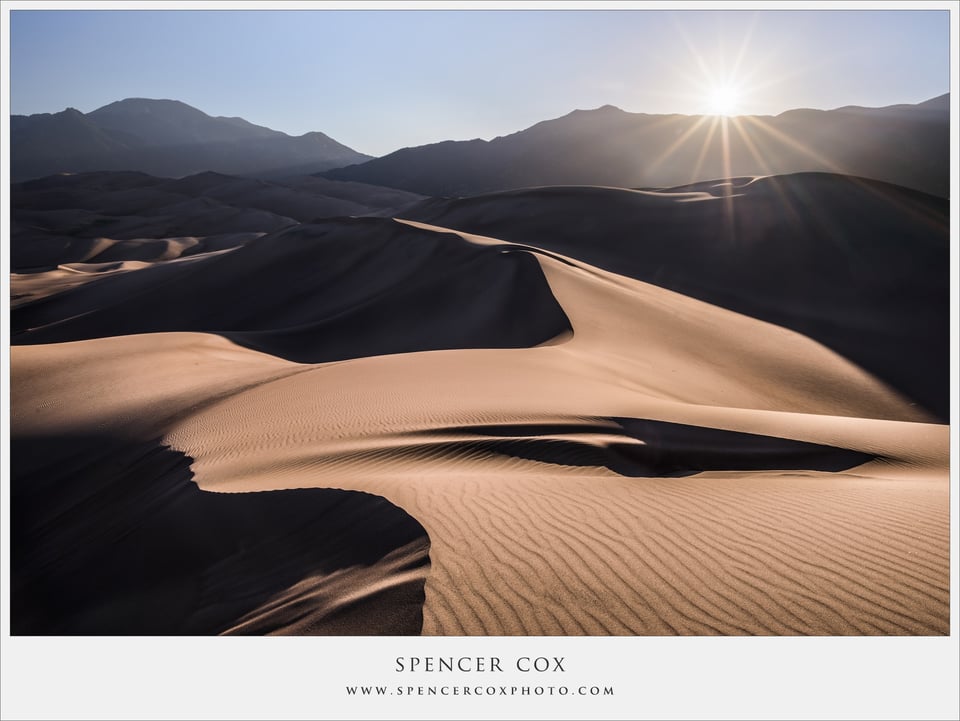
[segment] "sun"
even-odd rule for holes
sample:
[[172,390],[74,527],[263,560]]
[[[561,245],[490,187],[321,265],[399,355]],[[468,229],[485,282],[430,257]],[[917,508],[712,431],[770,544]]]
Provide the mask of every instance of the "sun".
[[713,115],[726,116],[736,115],[739,109],[740,94],[735,87],[728,85],[720,85],[712,88],[708,98],[708,107],[709,113]]

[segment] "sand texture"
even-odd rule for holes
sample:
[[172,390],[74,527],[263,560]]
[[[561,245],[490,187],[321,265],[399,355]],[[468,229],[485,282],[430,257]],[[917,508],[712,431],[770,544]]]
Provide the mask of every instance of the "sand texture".
[[[243,203],[270,192],[208,175],[163,191],[233,199],[223,227],[156,226],[143,237],[69,233],[70,213],[104,212],[76,175],[69,193],[86,193],[84,208],[55,206],[56,181],[16,194],[43,242],[43,262],[16,268],[12,280],[12,631],[22,634],[830,635],[949,634],[948,228],[946,201],[882,183],[816,172],[647,191],[594,187],[552,187],[415,203],[402,211],[300,221],[289,215],[273,229]],[[113,206],[139,197],[129,174],[96,174]],[[14,257],[29,257],[37,232],[15,236]],[[305,180],[286,197],[288,211],[316,188]]]

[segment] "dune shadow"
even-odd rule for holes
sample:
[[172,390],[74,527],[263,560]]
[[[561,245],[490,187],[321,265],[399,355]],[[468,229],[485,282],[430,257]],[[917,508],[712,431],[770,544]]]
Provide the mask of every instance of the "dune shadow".
[[[464,426],[446,431],[452,434],[470,433],[491,438],[447,444],[460,453],[466,449],[558,465],[606,467],[621,475],[631,477],[679,477],[710,471],[804,470],[834,472],[848,469],[872,460],[873,456],[852,450],[776,437],[646,419],[628,418],[609,418],[601,425],[585,423],[571,424],[501,424]],[[588,441],[589,434],[621,435],[624,442],[606,440],[594,443]]]
[[56,343],[133,334],[167,332],[212,332],[244,347],[300,363],[321,363],[368,356],[436,350],[479,348],[530,348],[573,331],[569,319],[558,302],[536,258],[525,252],[502,253],[495,247],[478,247],[453,234],[442,235],[380,218],[341,218],[300,226],[254,240],[231,252],[186,263],[161,263],[129,273],[111,275],[18,305],[11,313],[11,345]]
[[849,469],[872,460],[874,456],[853,450],[777,437],[653,420],[632,418],[613,418],[628,436],[643,443],[611,446],[613,453],[624,459],[628,466],[655,469],[658,475],[683,475],[713,470],[718,471],[802,470],[836,472]]
[[116,438],[76,436],[14,438],[11,445],[11,630],[16,635],[175,635],[303,633],[326,635],[408,635],[421,633],[425,578],[429,567],[429,538],[420,523],[378,495],[331,489],[307,489],[228,494],[204,492],[192,481],[191,458],[158,443],[133,443]]

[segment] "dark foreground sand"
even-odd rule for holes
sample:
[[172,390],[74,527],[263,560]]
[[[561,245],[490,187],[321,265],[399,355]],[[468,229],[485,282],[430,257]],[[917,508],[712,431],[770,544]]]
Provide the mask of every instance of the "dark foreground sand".
[[22,633],[825,634],[945,634],[949,632],[948,426],[944,425],[947,244],[945,204],[928,196],[821,173],[661,191],[588,188],[537,189],[462,201],[431,201],[390,218],[337,219],[297,224],[185,255],[170,240],[161,254],[124,258],[115,239],[97,241],[113,255],[15,274],[12,364],[13,632]]

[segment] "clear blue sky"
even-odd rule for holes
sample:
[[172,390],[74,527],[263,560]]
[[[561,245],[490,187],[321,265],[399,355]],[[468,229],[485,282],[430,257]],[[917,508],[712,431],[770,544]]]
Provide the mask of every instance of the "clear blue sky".
[[380,156],[401,147],[449,139],[492,138],[577,109],[611,104],[636,113],[707,113],[718,86],[732,87],[738,113],[775,114],[796,107],[830,108],[851,104],[874,106],[921,101],[949,91],[949,36],[947,11],[815,11],[489,10],[97,11],[11,11],[10,111],[15,114],[56,112],[70,106],[86,112],[125,97],[177,98],[212,115],[236,116],[296,135],[317,129],[358,150]]

